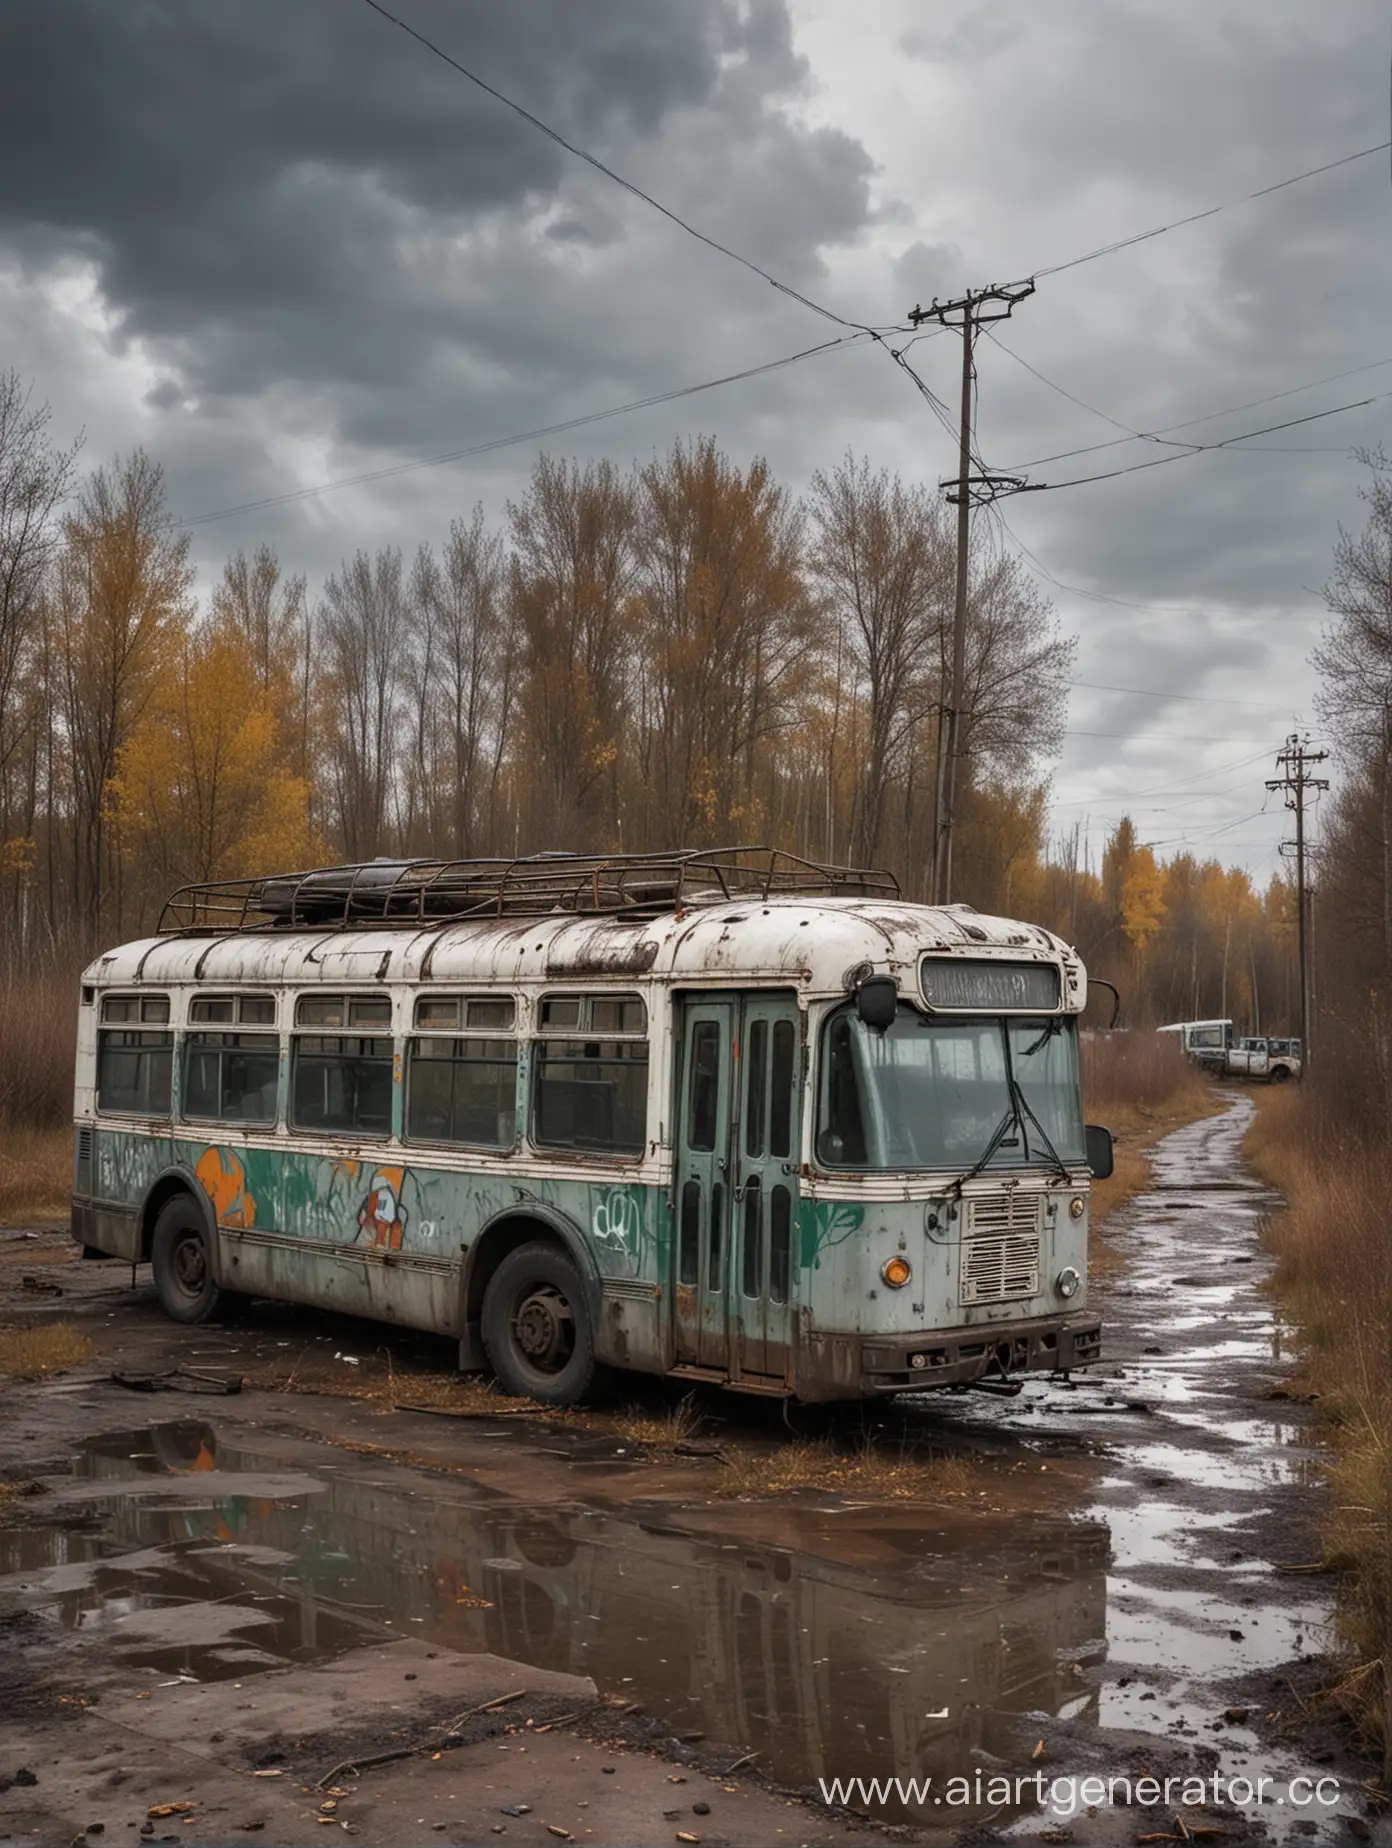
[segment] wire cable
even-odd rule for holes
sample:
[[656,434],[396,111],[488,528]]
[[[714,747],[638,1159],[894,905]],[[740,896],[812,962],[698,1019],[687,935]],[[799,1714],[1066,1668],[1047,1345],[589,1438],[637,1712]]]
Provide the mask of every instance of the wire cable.
[[1241,433],[1216,442],[1189,446],[1150,460],[1061,482],[1033,484],[1016,492],[1050,492],[1093,483],[1155,468],[1199,455],[1232,449],[1236,445],[1261,436],[1296,427],[1369,406],[1392,396],[1391,390],[1356,401],[1251,431]]
[[[1132,440],[1157,440],[1176,431],[1189,428],[1293,396],[1326,384],[1392,365],[1392,356],[1348,369],[1290,388],[1149,431],[1133,431],[1127,436],[1048,455],[1016,466],[1011,472],[1018,473],[1056,461],[1094,453],[1121,446]],[[1095,414],[1123,429],[1129,428],[1091,406],[1083,405]],[[1071,395],[1036,371],[1035,376],[1065,396]],[[997,339],[998,345],[1030,370],[1035,370]]]
[[520,433],[504,436],[435,456],[416,459],[206,512],[174,523],[182,527],[192,527],[243,514],[298,503],[341,488],[366,485],[415,471],[456,463],[509,447],[556,435],[770,373],[826,353],[861,343],[869,336],[860,332],[838,337],[806,349],[714,379],[675,388],[637,400]]
[[1126,434],[1117,441],[1136,440],[1154,440],[1087,402],[1043,374],[1028,361],[1005,344],[993,330],[988,327],[981,329],[995,346],[1042,383],[1080,408]]
[[1288,712],[1289,706],[1271,702],[1256,702],[1220,696],[1200,695],[1169,690],[1144,688],[1097,682],[1081,679],[1073,679],[1068,684],[1072,686],[1159,699],[1204,703],[1213,703],[1273,711]]
[[1151,240],[1172,231],[1207,219],[1238,206],[1258,200],[1308,180],[1389,150],[1392,146],[1392,140],[1385,141],[1293,175],[1267,186],[1136,234],[1117,239],[1065,262],[1033,270],[1028,273],[1036,279],[1060,274],[1100,258]]
[[691,237],[756,274],[774,288],[832,322],[845,327],[868,331],[866,324],[845,318],[773,275],[756,262],[704,232],[591,153],[576,144],[452,56],[440,46],[376,0],[364,0],[371,9],[451,67],[455,71],[567,151],[672,222]]

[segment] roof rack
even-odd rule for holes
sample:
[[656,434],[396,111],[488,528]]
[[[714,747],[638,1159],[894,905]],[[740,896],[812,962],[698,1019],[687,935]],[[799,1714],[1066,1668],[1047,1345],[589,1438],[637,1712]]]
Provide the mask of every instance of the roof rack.
[[778,849],[743,846],[634,855],[544,853],[524,858],[463,860],[389,859],[251,878],[204,882],[179,888],[165,903],[157,927],[159,934],[208,934],[299,929],[365,928],[560,913],[647,918],[697,905],[789,895],[899,898],[899,881],[886,871],[820,865]]

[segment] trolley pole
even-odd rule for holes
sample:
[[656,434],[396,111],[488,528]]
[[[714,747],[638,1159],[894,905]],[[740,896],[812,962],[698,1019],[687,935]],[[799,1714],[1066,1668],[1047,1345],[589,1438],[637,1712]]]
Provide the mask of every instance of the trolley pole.
[[998,491],[1016,491],[1020,482],[982,472],[972,475],[972,441],[975,331],[984,324],[1009,318],[1014,306],[1034,292],[1033,280],[966,293],[962,298],[909,311],[908,321],[916,327],[929,320],[961,330],[963,348],[957,477],[943,484],[948,501],[958,508],[950,680],[940,728],[933,866],[929,898],[936,904],[950,903],[952,886],[953,833],[957,817],[958,776],[966,698],[967,619],[969,596],[970,511],[973,504],[989,504]]
[[1329,789],[1328,780],[1311,776],[1308,767],[1327,760],[1328,751],[1310,752],[1298,734],[1291,734],[1276,758],[1283,774],[1266,782],[1268,791],[1284,791],[1287,807],[1294,811],[1297,896],[1297,951],[1302,1069],[1308,1068],[1311,1055],[1310,1027],[1308,939],[1309,935],[1309,899],[1306,871],[1305,815],[1307,791]]

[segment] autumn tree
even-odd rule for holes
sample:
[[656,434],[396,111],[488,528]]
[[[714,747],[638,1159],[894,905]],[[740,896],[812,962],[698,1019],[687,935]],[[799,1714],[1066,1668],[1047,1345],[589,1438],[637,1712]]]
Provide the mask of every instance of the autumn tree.
[[630,601],[635,571],[635,499],[632,487],[607,460],[582,464],[542,457],[535,464],[526,496],[507,507],[512,545],[508,611],[520,644],[517,747],[525,773],[522,826],[532,847],[612,846],[619,840],[616,764],[629,739],[632,674]]
[[758,755],[790,725],[800,675],[813,641],[812,604],[802,567],[800,512],[760,459],[741,471],[708,439],[699,439],[640,470],[636,533],[636,593],[644,727],[652,771],[650,816],[642,832],[652,844],[680,846],[760,833]]
[[952,584],[952,557],[940,498],[925,487],[912,485],[849,454],[830,475],[814,473],[809,499],[813,530],[811,562],[865,709],[853,829],[854,855],[861,864],[875,864],[886,831],[887,809],[893,787],[905,779],[913,733],[940,702],[940,637]]
[[181,637],[128,741],[120,749],[112,793],[126,851],[136,857],[147,880],[153,875],[155,897],[184,882],[251,874],[272,867],[301,865],[309,855],[308,784],[286,766],[287,747],[273,695],[247,674],[245,655],[234,635],[213,629],[209,634]]
[[163,470],[140,450],[97,471],[85,483],[74,510],[65,518],[54,587],[52,616],[57,708],[71,812],[74,898],[94,937],[112,906],[117,929],[121,921],[119,857],[112,847],[110,789],[121,749],[143,717],[163,666],[178,648],[192,616],[192,575],[188,536],[174,531],[166,515]]
[[487,528],[482,507],[476,507],[469,521],[455,519],[438,559],[430,548],[422,548],[413,571],[412,601],[417,621],[411,673],[415,720],[414,776],[419,786],[422,842],[463,858],[501,844],[497,831],[500,781],[518,677],[518,642],[508,620],[506,555],[502,535]]
[[48,580],[60,535],[57,512],[72,478],[78,445],[61,448],[50,438],[50,407],[34,402],[32,389],[12,370],[0,374],[0,887],[13,906],[9,921],[18,948],[27,949],[27,908],[22,899],[35,865],[40,804],[46,792],[45,759],[53,744],[45,716],[48,659],[45,648],[44,611]]
[[344,855],[353,863],[369,860],[388,850],[392,841],[398,774],[409,752],[407,691],[411,626],[400,548],[383,548],[374,558],[362,550],[327,579],[316,621],[320,662],[317,690],[334,824]]

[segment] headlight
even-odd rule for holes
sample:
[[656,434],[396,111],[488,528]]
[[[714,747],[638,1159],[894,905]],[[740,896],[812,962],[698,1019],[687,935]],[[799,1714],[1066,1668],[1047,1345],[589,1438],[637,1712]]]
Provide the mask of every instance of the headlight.
[[1072,1298],[1077,1292],[1080,1286],[1081,1279],[1077,1270],[1070,1266],[1062,1270],[1057,1277],[1055,1287],[1059,1294],[1066,1299]]
[[881,1276],[886,1285],[894,1289],[899,1289],[907,1285],[911,1278],[911,1267],[907,1260],[901,1256],[893,1256],[881,1266]]
[[1077,1220],[1083,1216],[1085,1209],[1085,1199],[1080,1196],[1074,1196],[1069,1203],[1069,1214],[1072,1219]]

